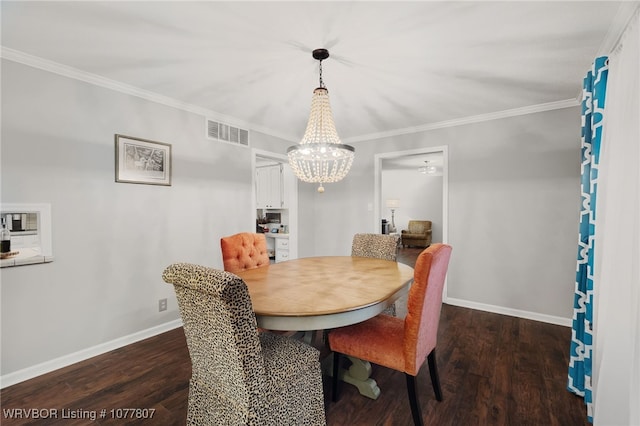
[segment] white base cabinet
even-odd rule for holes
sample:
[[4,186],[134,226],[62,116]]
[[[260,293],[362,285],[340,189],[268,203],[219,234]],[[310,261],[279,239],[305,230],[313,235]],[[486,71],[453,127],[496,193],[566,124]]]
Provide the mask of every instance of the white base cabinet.
[[275,254],[275,260],[273,257],[272,260],[276,263],[288,260],[294,258],[295,254],[290,248],[289,234],[281,233],[264,233],[267,240],[267,248],[269,252]]
[[275,259],[276,263],[284,261],[289,260],[289,238],[276,238],[275,245],[275,255],[276,253]]

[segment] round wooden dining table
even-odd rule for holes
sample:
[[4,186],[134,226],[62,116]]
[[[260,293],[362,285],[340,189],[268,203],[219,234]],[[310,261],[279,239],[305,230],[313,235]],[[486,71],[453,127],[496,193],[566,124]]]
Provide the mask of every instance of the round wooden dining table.
[[360,322],[377,315],[406,293],[413,279],[413,267],[392,261],[371,258],[348,256],[321,256],[295,259],[247,270],[237,273],[247,284],[258,326],[270,330],[293,331],[325,330]]
[[[312,340],[316,330],[327,330],[364,321],[379,314],[401,297],[406,294],[413,280],[413,268],[404,264],[380,259],[350,256],[324,256],[294,259],[236,273],[247,285],[258,326],[266,330],[293,331],[306,331],[304,339],[308,343]],[[352,363],[349,369],[340,369],[340,379],[357,387],[360,394],[375,400],[381,392],[375,380],[370,377],[372,369],[368,361],[349,357]],[[323,369],[326,374],[332,375],[331,364],[333,357],[329,356],[323,361]]]

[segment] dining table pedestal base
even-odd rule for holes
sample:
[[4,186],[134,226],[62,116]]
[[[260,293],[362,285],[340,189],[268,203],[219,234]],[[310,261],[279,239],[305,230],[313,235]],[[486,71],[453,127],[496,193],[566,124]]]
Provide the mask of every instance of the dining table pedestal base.
[[[348,368],[339,368],[339,379],[356,387],[360,394],[373,400],[377,399],[381,392],[375,380],[370,377],[372,369],[370,362],[349,356],[345,356],[350,360],[351,364]],[[331,354],[323,360],[322,365],[323,373],[330,377],[333,377],[333,354]]]

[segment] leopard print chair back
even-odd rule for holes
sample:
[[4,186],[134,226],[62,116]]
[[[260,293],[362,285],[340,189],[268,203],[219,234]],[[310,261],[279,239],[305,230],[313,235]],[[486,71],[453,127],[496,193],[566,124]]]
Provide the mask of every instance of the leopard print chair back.
[[354,235],[352,245],[352,256],[375,258],[387,260],[396,261],[397,255],[398,237],[396,236],[381,234],[371,234],[361,233]]
[[[241,278],[231,273],[188,263],[176,263],[166,268],[163,274],[164,281],[174,286],[192,365],[192,376],[190,382],[187,421],[188,425],[229,425],[300,424],[325,425],[323,392],[318,350],[302,343],[268,333],[259,333],[247,286]],[[285,387],[281,383],[293,383]]]
[[[375,258],[393,261],[397,260],[398,237],[384,234],[374,234],[360,233],[354,235],[352,245],[352,256]],[[382,312],[388,315],[397,316],[397,311],[394,303]]]

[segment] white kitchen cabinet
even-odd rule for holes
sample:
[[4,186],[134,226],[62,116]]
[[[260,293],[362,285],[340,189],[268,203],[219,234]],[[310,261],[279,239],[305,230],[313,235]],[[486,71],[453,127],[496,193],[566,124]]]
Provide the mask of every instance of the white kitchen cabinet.
[[256,202],[257,208],[266,209],[278,209],[283,208],[284,204],[283,183],[283,167],[280,163],[279,165],[260,167],[256,169]]

